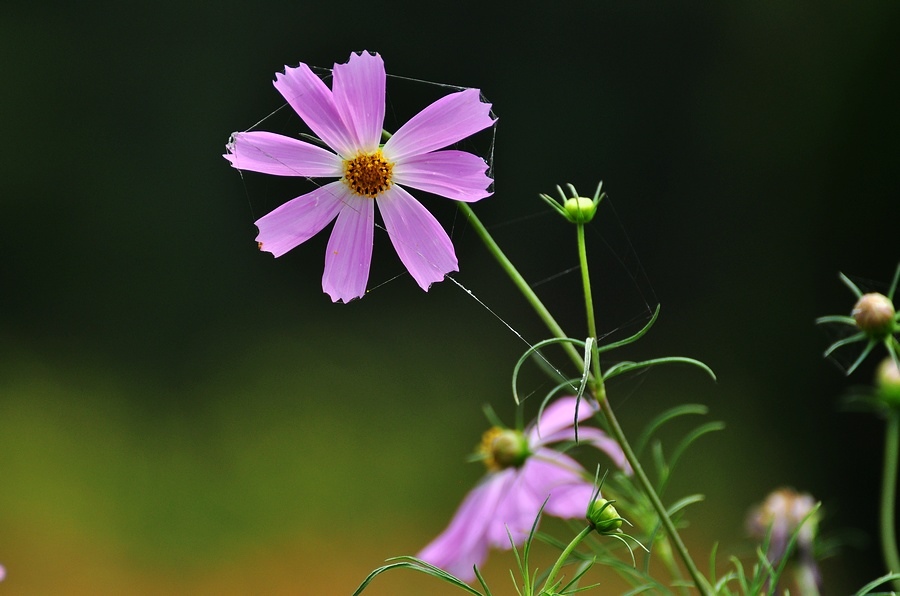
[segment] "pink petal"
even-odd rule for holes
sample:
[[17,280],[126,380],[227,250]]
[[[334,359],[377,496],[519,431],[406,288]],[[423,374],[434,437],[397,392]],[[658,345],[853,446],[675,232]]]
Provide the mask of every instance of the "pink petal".
[[563,519],[576,519],[586,517],[587,510],[596,489],[592,483],[582,481],[578,483],[557,486],[552,490],[551,495],[544,510],[546,514]]
[[327,246],[323,279],[323,290],[330,295],[334,302],[342,301],[346,303],[365,294],[372,254],[374,229],[374,203],[372,199],[359,197],[348,190]]
[[458,509],[448,527],[419,553],[417,557],[439,567],[465,581],[475,580],[473,566],[482,564],[487,557],[489,545],[485,535],[489,522],[493,519],[498,500],[506,493],[511,474],[500,473],[491,475],[468,494]]
[[534,491],[528,490],[524,476],[520,470],[509,469],[504,472],[513,472],[512,480],[499,501],[494,516],[489,526],[487,536],[489,544],[494,547],[507,550],[511,548],[510,537],[516,546],[523,544],[527,537],[537,517],[546,495],[538,496]]
[[350,192],[342,182],[332,182],[309,193],[290,200],[257,221],[256,226],[260,229],[256,239],[260,244],[260,249],[272,253],[277,258],[315,235],[336,217],[343,203],[343,197]]
[[[600,429],[584,426],[580,426],[578,430],[578,437],[579,443],[586,443],[606,453],[613,461],[616,466],[630,475],[632,470],[620,445]],[[575,440],[575,430],[570,427],[542,437],[541,444],[545,445],[558,442]]]
[[383,60],[377,53],[373,55],[365,51],[360,54],[352,53],[347,64],[335,64],[333,74],[333,91],[335,104],[339,113],[353,135],[355,146],[365,152],[372,152],[378,148],[382,133],[385,111],[385,85],[386,77]]
[[584,469],[575,460],[561,453],[548,449],[540,449],[523,466],[521,473],[534,497],[542,502],[549,497],[545,509],[548,514],[562,518],[577,518],[585,515],[594,485],[583,478]]
[[223,155],[237,169],[284,176],[339,177],[343,175],[342,161],[337,155],[317,146],[296,139],[268,132],[252,131],[234,133],[226,147],[228,154]]
[[[564,397],[558,399],[545,408],[540,418],[526,429],[529,445],[535,446],[548,443],[541,438],[551,435],[565,428],[574,426],[576,407],[576,397]],[[598,409],[596,403],[586,398],[582,398],[577,401],[579,423],[588,418]]]
[[458,270],[458,264],[452,244],[447,234],[438,222],[420,203],[401,187],[395,185],[376,199],[390,239],[401,260],[421,288],[427,291],[431,284],[442,280],[447,273]]
[[471,153],[453,150],[432,152],[408,157],[394,166],[391,179],[396,183],[460,201],[472,202],[486,197],[493,193],[486,190],[493,181],[486,175],[487,165],[483,159]]
[[285,72],[276,74],[274,86],[313,132],[329,146],[344,157],[354,156],[358,148],[354,140],[354,136],[342,119],[335,104],[332,92],[319,77],[314,74],[306,64],[301,63],[295,68],[285,67]]
[[412,156],[430,152],[450,145],[492,125],[494,121],[489,115],[491,104],[481,102],[479,89],[468,89],[442,97],[424,109],[398,129],[385,144],[383,150],[385,156],[389,161],[398,162]]

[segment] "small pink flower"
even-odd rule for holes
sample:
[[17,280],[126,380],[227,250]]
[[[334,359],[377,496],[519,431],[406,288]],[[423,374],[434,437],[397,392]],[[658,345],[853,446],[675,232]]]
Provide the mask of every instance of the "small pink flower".
[[262,131],[233,133],[224,156],[235,168],[282,176],[338,178],[291,200],[257,221],[259,247],[278,257],[314,236],[336,218],[326,252],[322,289],[335,301],[345,302],[365,295],[373,247],[374,209],[376,202],[390,239],[405,267],[423,290],[459,268],[453,246],[442,226],[403,186],[470,203],[491,195],[485,160],[468,152],[442,149],[492,125],[490,104],[481,102],[478,89],[469,89],[445,96],[431,104],[398,129],[384,145],[380,145],[385,111],[386,74],[380,55],[366,52],[351,54],[348,63],[334,65],[332,90],[304,64],[277,74],[273,84],[313,132],[334,152],[293,138]]
[[[572,458],[547,446],[551,444],[575,439],[574,423],[576,406],[575,397],[564,397],[548,406],[539,421],[528,426],[524,432],[494,428],[485,434],[480,450],[490,471],[466,497],[446,529],[416,556],[466,581],[475,579],[473,567],[479,566],[486,560],[489,548],[510,549],[510,535],[517,546],[524,542],[545,500],[544,513],[564,519],[584,517],[595,489],[583,467]],[[579,425],[578,442],[591,445],[607,453],[617,466],[630,474],[631,470],[619,445],[599,429]],[[596,404],[582,399],[578,411],[579,421],[591,416],[597,409]]]

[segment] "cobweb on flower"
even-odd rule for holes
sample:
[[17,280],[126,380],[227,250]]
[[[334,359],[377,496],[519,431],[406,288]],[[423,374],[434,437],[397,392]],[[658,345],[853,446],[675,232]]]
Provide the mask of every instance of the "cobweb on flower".
[[[573,338],[584,340],[579,334],[585,334],[583,296],[574,227],[550,209],[537,196],[540,191],[555,196],[555,188],[537,188],[519,204],[532,213],[495,222],[489,214],[494,195],[471,206],[561,324]],[[598,313],[598,341],[602,344],[635,333],[650,319],[657,304],[655,293],[619,218],[609,195],[601,203],[596,217],[586,228],[595,306]],[[520,296],[514,303],[484,284],[473,271],[475,262],[490,270],[490,285],[513,287],[452,201],[416,189],[411,192],[445,226],[460,258],[460,272],[449,274],[442,284],[455,287],[529,348],[550,335],[526,308]],[[447,94],[468,89],[464,87],[387,74],[385,129],[392,132],[429,104]],[[291,199],[334,180],[330,178],[282,177],[240,172],[254,220]],[[394,283],[412,280],[394,251],[378,215],[374,222],[376,235],[367,294],[378,294]],[[525,379],[521,397],[538,396],[562,380],[578,376],[558,346],[537,354],[542,368],[551,370],[558,379],[550,382],[545,375]],[[284,103],[250,128],[270,131],[322,145],[288,104]],[[487,175],[494,180],[494,152],[497,129],[496,124],[459,142],[453,148],[480,155],[488,165]],[[289,261],[301,253],[305,262],[321,262],[331,226],[281,258]],[[577,180],[580,194],[591,197],[599,180]],[[332,69],[311,67],[331,87]],[[535,250],[552,251],[552,259],[534,259]],[[311,279],[321,276],[321,267],[308,268]],[[460,252],[472,253],[468,261]],[[480,101],[489,102],[482,92]]]
[[[574,226],[546,206],[535,194],[533,201],[527,204],[534,210],[531,214],[494,223],[479,215],[486,227],[570,337],[585,341],[586,329],[582,283]],[[594,220],[586,226],[586,242],[598,332],[597,342],[601,345],[626,338],[641,329],[651,318],[658,303],[654,290],[627,233],[618,216],[612,199],[608,195],[600,204]],[[466,287],[476,287],[471,262],[467,268],[461,259],[461,272],[447,276],[529,347],[551,335],[519,296],[513,306],[506,306],[509,301],[491,288],[481,287],[477,294]],[[540,354],[544,367],[554,371],[558,381],[549,380],[543,373],[524,378],[519,387],[522,394],[541,400],[557,382],[576,376],[573,366],[558,346],[551,346]],[[492,272],[499,285],[513,287],[461,216],[456,224],[454,241],[458,245],[478,244],[472,249]],[[644,380],[649,369],[644,369],[636,374],[614,379],[617,403],[621,406]],[[622,358],[618,351],[600,357],[605,366]],[[579,194],[592,196],[597,181],[589,181],[594,187],[578,184]],[[528,258],[536,252],[551,252],[549,258],[533,261]],[[512,325],[511,320],[524,321],[521,325]]]
[[[413,116],[436,100],[448,94],[469,89],[468,87],[429,82],[387,73],[386,95],[387,103],[385,114],[384,130],[392,133]],[[290,200],[336,180],[332,178],[281,177],[238,170],[243,183],[251,214],[254,221]],[[398,258],[390,259],[380,258],[378,255],[395,253],[376,208],[374,217],[375,244],[366,295],[377,292],[394,282],[409,275]],[[288,103],[283,102],[277,108],[245,131],[262,130],[300,139],[333,151],[313,134]],[[493,157],[496,134],[496,124],[448,147],[476,154],[484,158],[488,166],[487,175],[493,180]],[[413,195],[444,225],[454,217],[456,210],[455,202],[442,197],[438,198],[419,190],[411,189]],[[330,234],[331,224],[326,229],[280,258],[288,262],[299,253],[324,255],[324,247]],[[331,89],[332,69],[310,66]],[[490,103],[481,92],[480,101]],[[491,110],[490,117],[496,121],[497,115]],[[453,237],[452,229],[447,232]]]

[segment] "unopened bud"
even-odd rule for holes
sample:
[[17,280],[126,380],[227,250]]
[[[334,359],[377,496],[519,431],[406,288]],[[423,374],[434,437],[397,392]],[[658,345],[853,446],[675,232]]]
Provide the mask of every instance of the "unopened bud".
[[602,498],[598,498],[590,505],[587,515],[588,520],[597,532],[602,533],[610,533],[618,531],[621,527],[623,521],[616,510],[611,501]]
[[567,185],[571,196],[567,197],[562,188],[557,186],[560,197],[559,201],[541,192],[540,198],[570,222],[581,225],[589,222],[594,218],[599,204],[605,195],[601,193],[602,182],[598,187],[593,199],[580,196],[574,186],[570,184]]
[[587,223],[592,220],[597,210],[597,204],[592,199],[580,196],[567,199],[564,204],[564,208],[570,220],[574,223]]
[[888,356],[879,366],[876,373],[876,379],[877,393],[879,398],[888,405],[895,408],[900,408],[900,369],[892,358]]
[[867,293],[860,298],[854,307],[851,314],[856,323],[857,327],[871,337],[882,338],[895,332],[896,323],[894,319],[896,312],[891,300],[879,293]]

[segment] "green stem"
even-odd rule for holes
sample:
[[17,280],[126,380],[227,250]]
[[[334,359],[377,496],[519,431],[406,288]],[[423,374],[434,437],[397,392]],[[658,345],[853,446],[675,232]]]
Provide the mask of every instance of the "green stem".
[[[697,569],[667,512],[629,444],[606,398],[605,389],[600,371],[596,342],[595,341],[592,356],[595,393],[608,420],[615,439],[618,441],[641,486],[646,493],[690,574],[699,591],[705,595],[714,593]],[[459,206],[476,232],[497,261],[555,337],[563,339],[568,337],[515,267],[508,259],[468,204],[460,202]],[[579,256],[581,260],[582,278],[585,288],[585,295],[588,306],[588,318],[591,337],[597,339],[596,324],[594,317],[586,255],[583,226],[579,226]],[[564,343],[563,347],[579,371],[584,369],[584,359],[570,343]]]
[[597,344],[598,336],[593,302],[587,257],[584,224],[578,223],[577,228],[577,237],[579,258],[584,294],[589,337],[594,339],[592,345],[591,360],[593,380],[593,387],[596,398],[601,402],[606,402],[605,385],[602,378],[599,359],[599,348]]
[[556,577],[570,555],[574,550],[594,529],[589,525],[578,534],[561,553],[558,559],[549,573],[539,594],[544,595],[553,593],[552,591]]
[[627,440],[616,418],[608,400],[600,402],[601,408],[607,420],[610,431],[622,448],[627,460],[631,465],[638,483],[646,494],[658,515],[663,526],[685,566],[694,583],[702,594],[709,595],[714,593],[706,580],[699,571],[692,559],[674,524]]
[[[547,326],[555,337],[563,339],[568,337],[532,289],[499,247],[483,224],[468,204],[459,201],[458,206],[466,216],[469,223],[501,266],[541,319]],[[561,345],[579,369],[583,369],[584,364],[581,356],[572,344],[566,343]]]
[[606,396],[605,385],[600,371],[599,358],[596,348],[597,331],[586,250],[586,245],[583,224],[577,224],[578,248],[585,300],[589,336],[595,339],[594,346],[596,350],[592,353],[593,377],[595,393],[609,425],[609,429],[623,450],[627,460],[631,465],[639,484],[649,498],[674,546],[685,565],[693,581],[702,594],[713,594],[712,590],[697,568],[664,506],[631,447],[618,421]]
[[[900,572],[900,556],[897,549],[894,512],[896,492],[898,457],[898,449],[900,449],[900,412],[892,408],[889,413],[886,432],[881,507],[881,536],[883,555],[889,572],[894,573]],[[900,590],[900,580],[893,580],[894,590]]]

